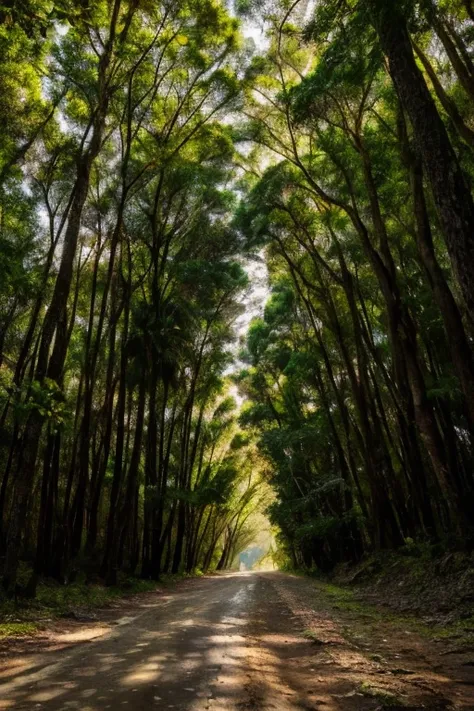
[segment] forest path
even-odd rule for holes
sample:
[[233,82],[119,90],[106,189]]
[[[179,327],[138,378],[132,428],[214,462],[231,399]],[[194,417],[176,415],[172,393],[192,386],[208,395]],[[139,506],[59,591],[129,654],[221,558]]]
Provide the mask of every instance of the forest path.
[[40,650],[0,661],[0,709],[78,709],[82,711],[173,709],[185,711],[254,709],[346,711],[390,708],[474,710],[474,655],[468,650],[450,651],[382,616],[375,625],[362,611],[345,612],[334,608],[311,580],[278,573],[240,573],[196,579],[151,596],[95,639],[57,649]]

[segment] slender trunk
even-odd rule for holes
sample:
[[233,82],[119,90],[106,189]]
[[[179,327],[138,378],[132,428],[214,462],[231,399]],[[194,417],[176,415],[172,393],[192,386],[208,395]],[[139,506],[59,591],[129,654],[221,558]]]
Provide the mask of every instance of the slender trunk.
[[43,574],[46,566],[45,555],[45,540],[44,536],[47,516],[47,506],[49,498],[50,476],[52,462],[55,443],[55,437],[53,432],[48,428],[47,442],[44,455],[44,461],[42,481],[40,505],[38,521],[37,536],[37,546],[36,555],[35,572],[39,575]]
[[149,395],[149,411],[147,427],[147,434],[145,458],[145,491],[144,514],[144,531],[141,576],[146,579],[150,578],[152,574],[152,548],[153,526],[156,506],[155,497],[157,479],[156,462],[157,440],[157,431],[156,400],[158,381],[158,375],[156,365],[152,363],[150,378]]
[[456,47],[457,43],[459,48],[460,41],[456,34],[448,26],[438,14],[432,0],[425,0],[428,7],[428,15],[435,31],[441,41],[462,86],[471,100],[474,100],[474,75],[472,63],[468,53],[464,47],[460,47],[460,53]]
[[170,512],[168,521],[166,527],[166,555],[164,564],[163,569],[166,572],[170,571],[171,560],[172,554],[172,541],[173,525],[176,511],[176,507],[174,504]]
[[178,513],[175,547],[171,572],[176,575],[180,569],[182,558],[182,554],[186,529],[185,527],[186,523],[186,513],[184,501],[179,501],[177,513]]
[[205,525],[197,543],[195,555],[195,565],[198,565],[201,551],[210,523],[214,507],[212,504],[209,508],[209,513],[207,517]]
[[140,463],[146,398],[146,378],[143,376],[140,382],[137,409],[135,433],[132,453],[129,467],[127,485],[124,498],[117,519],[115,537],[111,544],[111,551],[109,555],[107,577],[109,581],[116,581],[119,553],[119,546],[126,536],[131,522],[130,503],[135,501],[138,488],[139,467]]
[[[92,476],[90,488],[89,521],[86,543],[86,550],[90,553],[95,549],[98,533],[98,527],[99,507],[103,485],[107,469],[112,440],[115,389],[116,391],[116,378],[114,377],[116,332],[117,319],[113,316],[109,337],[109,355],[106,379],[106,401],[104,407],[105,429],[103,438],[102,457],[98,457],[92,472]],[[82,519],[77,519],[78,527]],[[85,494],[81,492],[81,498]]]
[[112,585],[116,584],[117,569],[109,565],[109,561],[112,550],[117,543],[115,539],[118,537],[117,530],[117,512],[123,477],[124,465],[123,458],[124,452],[126,399],[127,389],[126,385],[127,357],[127,348],[130,306],[130,285],[126,285],[127,293],[124,299],[124,320],[122,334],[122,338],[118,395],[117,410],[117,418],[114,469],[109,504],[109,510],[104,557],[102,567],[103,573],[106,577],[107,584]]
[[20,430],[18,422],[15,422],[13,429],[8,457],[2,480],[0,491],[0,554],[3,554],[6,541],[5,538],[5,534],[7,530],[7,497],[11,473],[14,463],[16,450],[19,443],[19,430]]
[[437,75],[428,58],[417,44],[412,40],[413,47],[425,70],[437,95],[438,99],[461,137],[471,148],[474,148],[474,132],[464,121],[458,109],[456,104],[448,95],[444,89]]

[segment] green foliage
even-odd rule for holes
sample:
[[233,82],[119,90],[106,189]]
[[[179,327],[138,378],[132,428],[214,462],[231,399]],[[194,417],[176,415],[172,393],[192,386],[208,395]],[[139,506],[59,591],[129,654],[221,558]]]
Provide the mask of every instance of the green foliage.
[[33,381],[30,388],[29,395],[26,401],[26,410],[37,410],[46,420],[50,420],[54,427],[64,423],[64,414],[65,402],[63,394],[55,381],[45,378],[41,384],[37,381]]
[[38,624],[31,622],[6,622],[4,623],[0,623],[0,640],[8,638],[30,636],[34,634],[38,628]]

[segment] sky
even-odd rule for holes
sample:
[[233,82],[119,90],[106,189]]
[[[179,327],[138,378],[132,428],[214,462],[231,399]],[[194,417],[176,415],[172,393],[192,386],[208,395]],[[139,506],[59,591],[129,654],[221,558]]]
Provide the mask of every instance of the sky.
[[[270,293],[268,281],[268,272],[265,262],[263,250],[258,258],[243,265],[249,275],[250,287],[242,299],[245,309],[244,313],[236,320],[235,327],[236,333],[240,340],[246,335],[252,319],[263,316],[264,309]],[[244,21],[242,29],[244,37],[254,39],[256,52],[264,51],[267,44],[264,26],[254,21]],[[301,14],[300,20],[307,21],[314,9],[317,0],[302,0],[297,9]],[[244,365],[237,359],[228,370],[228,374],[235,373]],[[240,406],[243,400],[236,387],[231,387],[232,393]],[[233,12],[234,0],[227,0],[231,12]],[[240,350],[241,345],[237,343],[236,352]]]

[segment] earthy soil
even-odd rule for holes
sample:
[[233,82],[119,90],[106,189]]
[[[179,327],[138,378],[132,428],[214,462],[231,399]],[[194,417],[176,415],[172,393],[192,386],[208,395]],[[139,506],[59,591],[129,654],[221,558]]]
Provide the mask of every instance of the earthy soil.
[[0,650],[0,709],[79,709],[87,711],[126,709],[238,710],[249,709],[348,711],[392,708],[474,710],[474,650],[464,644],[465,639],[433,639],[416,629],[416,624],[397,619],[377,607],[349,604],[326,586],[312,579],[276,573],[234,574],[191,580],[131,599],[97,615],[97,619],[57,621],[37,637],[4,645]]
[[[416,631],[416,624],[388,615],[381,609],[355,605],[345,610],[333,595],[328,595],[324,584],[298,577],[275,574],[260,580],[260,593],[267,601],[255,623],[253,671],[249,675],[249,684],[262,702],[260,708],[272,708],[264,699],[279,684],[288,689],[286,706],[273,701],[273,708],[281,709],[294,708],[334,710],[399,708],[420,709],[474,709],[474,648],[457,644],[455,639],[432,639]],[[262,672],[272,680],[267,689],[262,682]],[[305,635],[298,634],[304,628]]]

